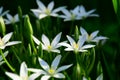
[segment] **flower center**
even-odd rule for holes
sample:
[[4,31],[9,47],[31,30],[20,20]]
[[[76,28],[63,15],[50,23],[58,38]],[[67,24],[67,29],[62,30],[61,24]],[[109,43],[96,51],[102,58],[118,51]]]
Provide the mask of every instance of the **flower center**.
[[0,36],[0,46],[3,46],[4,44],[4,42],[2,40]]
[[79,47],[79,45],[74,42],[73,45],[74,49],[78,49]]
[[50,73],[52,76],[55,72],[55,70],[51,68],[48,70],[49,75]]
[[51,11],[48,9],[46,9],[45,13],[48,15],[50,15]]
[[74,20],[76,16],[74,15],[76,14],[71,13],[71,20]]
[[52,47],[51,45],[46,46],[48,47],[48,51],[51,51]]

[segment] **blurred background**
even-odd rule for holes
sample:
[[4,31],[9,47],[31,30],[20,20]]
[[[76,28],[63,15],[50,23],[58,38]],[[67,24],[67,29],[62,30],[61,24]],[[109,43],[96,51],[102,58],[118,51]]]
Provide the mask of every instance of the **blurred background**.
[[[106,42],[102,47],[98,47],[100,48],[97,52],[96,50],[97,58],[95,59],[100,59],[102,63],[103,71],[105,80],[120,80],[120,18],[119,14],[120,8],[119,0],[118,0],[119,4],[118,9],[116,13],[115,12],[113,4],[113,1],[118,1],[116,0],[82,0],[54,0],[55,4],[55,7],[63,6],[67,6],[67,9],[72,9],[76,7],[78,5],[83,5],[86,9],[87,10],[96,9],[96,12],[94,12],[100,15],[100,17],[98,18],[86,19],[82,25],[85,29],[91,33],[92,31],[99,30],[101,35],[106,36],[109,38]],[[37,7],[36,0],[0,0],[0,7],[3,6],[4,8],[4,10],[10,10],[10,13],[14,15],[15,14],[17,13],[18,7],[19,6],[20,6],[23,12],[23,14],[29,14],[31,13],[30,9],[38,8]],[[47,5],[48,3],[52,1],[53,0],[41,0],[43,3]],[[76,21],[74,24],[74,25],[78,25],[78,27],[82,26],[80,21]],[[69,26],[70,26],[70,24],[66,22],[67,23],[63,23],[64,25]],[[94,77],[95,74],[93,69],[93,74],[90,75]],[[34,17],[30,15],[31,19]],[[65,30],[61,31],[64,32],[64,31]]]

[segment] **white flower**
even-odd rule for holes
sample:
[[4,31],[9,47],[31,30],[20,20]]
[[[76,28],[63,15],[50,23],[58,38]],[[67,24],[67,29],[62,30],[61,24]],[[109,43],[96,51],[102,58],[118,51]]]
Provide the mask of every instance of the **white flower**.
[[0,36],[0,49],[3,49],[7,46],[9,46],[21,43],[21,41],[14,41],[8,42],[12,36],[13,32],[11,32],[7,34],[2,38]]
[[62,12],[65,14],[63,15],[58,16],[61,18],[64,18],[64,21],[69,21],[76,20],[80,20],[82,18],[78,16],[79,12],[79,6],[76,7],[72,10],[68,11],[67,9],[63,9]]
[[22,62],[20,69],[20,75],[18,75],[14,73],[9,72],[5,72],[5,74],[11,78],[13,80],[35,80],[39,75],[39,73],[33,73],[32,75],[28,76],[28,72],[26,63],[24,62]]
[[95,13],[95,9],[93,9],[87,12],[84,7],[84,6],[81,5],[79,11],[80,9],[79,17],[81,17],[83,19],[89,17],[99,17],[99,15],[97,14],[93,14],[94,11]]
[[109,39],[107,37],[99,36],[97,36],[97,35],[99,31],[98,30],[93,32],[89,35],[85,29],[81,27],[80,26],[80,31],[83,36],[84,34],[86,38],[86,42],[99,42],[100,40],[104,40]]
[[36,0],[37,4],[39,8],[37,9],[31,9],[31,10],[37,18],[41,19],[47,16],[51,16],[56,17],[58,16],[58,13],[56,12],[58,12],[65,8],[66,7],[59,7],[53,10],[54,6],[54,2],[53,1],[49,3],[47,7],[40,1],[38,0]]
[[[0,66],[4,63],[6,62],[1,60],[3,60],[2,54],[0,57]],[[4,56],[5,58],[8,54],[8,51],[4,52]]]
[[101,73],[97,78],[96,80],[103,80],[103,73]]
[[86,52],[87,50],[86,49],[94,47],[96,45],[92,45],[90,44],[84,45],[85,39],[85,37],[84,36],[80,36],[78,42],[75,42],[75,40],[69,36],[67,34],[67,38],[70,43],[71,44],[69,44],[65,42],[60,43],[60,45],[67,47],[66,49],[65,47],[65,51],[69,51],[82,52]]
[[17,14],[13,16],[9,14],[6,14],[7,19],[4,19],[6,25],[7,24],[12,24],[20,21],[19,20],[18,14]]
[[3,12],[3,7],[0,7],[0,16],[2,16],[6,15],[9,11],[8,10]]
[[59,62],[60,64],[61,56],[62,55],[60,55],[56,56],[56,57],[53,61],[50,67],[47,62],[46,62],[40,58],[38,58],[39,62],[41,66],[44,70],[38,69],[29,68],[28,70],[31,71],[43,74],[43,77],[42,75],[41,80],[47,80],[51,77],[58,78],[65,78],[64,74],[60,73],[62,71],[67,69],[72,66],[72,64],[63,66],[58,68]]
[[[53,52],[60,53],[60,50],[56,49],[60,47],[59,43],[61,36],[62,33],[59,33],[53,40],[50,44],[50,41],[47,36],[46,37],[43,33],[42,38],[42,42],[44,43],[41,43],[42,45],[43,50],[45,50],[49,52]],[[38,46],[40,43],[40,41],[36,38],[33,36],[33,39]]]

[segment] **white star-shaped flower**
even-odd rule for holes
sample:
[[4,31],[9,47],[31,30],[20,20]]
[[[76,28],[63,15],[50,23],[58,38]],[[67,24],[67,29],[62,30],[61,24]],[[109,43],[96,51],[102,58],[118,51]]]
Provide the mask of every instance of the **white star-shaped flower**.
[[99,15],[97,14],[93,14],[94,11],[95,13],[95,9],[89,10],[91,11],[86,11],[84,7],[84,6],[81,5],[79,9],[79,13],[78,16],[82,18],[80,19],[83,19],[89,17],[99,17]]
[[11,32],[7,34],[2,38],[0,36],[0,49],[5,49],[6,46],[9,46],[21,43],[21,41],[14,41],[8,42],[12,36],[13,32]]
[[[62,47],[59,45],[59,43],[61,36],[62,33],[60,31],[60,33],[56,35],[56,37],[52,40],[51,44],[50,41],[47,36],[46,37],[43,33],[42,38],[42,44],[41,42],[43,50],[45,50],[49,52],[53,52],[60,53],[60,50],[56,48]],[[40,45],[40,41],[36,38],[33,36],[33,39],[37,45]]]
[[42,69],[38,69],[30,68],[27,70],[38,73],[43,74],[43,77],[42,75],[41,80],[49,80],[50,77],[59,78],[65,78],[64,74],[60,73],[62,71],[67,69],[72,66],[72,64],[63,66],[58,68],[59,62],[60,64],[61,56],[62,55],[57,55],[59,56],[56,56],[51,65],[52,66],[47,65],[49,64],[43,60],[44,59],[38,58],[40,64],[43,69],[42,71]]
[[18,14],[17,14],[13,16],[7,13],[6,15],[7,19],[4,19],[6,25],[7,24],[13,24],[20,21],[19,20]]
[[64,19],[64,21],[68,21],[79,20],[82,18],[78,16],[79,12],[79,6],[76,7],[72,10],[68,11],[67,9],[63,9],[62,11],[64,14],[65,15],[60,15],[59,17]]
[[39,75],[39,73],[33,73],[32,75],[28,76],[28,71],[27,66],[25,62],[22,62],[21,66],[20,67],[20,75],[18,75],[14,73],[9,72],[5,72],[5,74],[11,78],[13,80],[35,80]]
[[54,2],[53,1],[49,3],[47,7],[39,0],[36,0],[38,7],[38,9],[31,9],[31,10],[38,19],[41,19],[47,17],[45,16],[50,16],[57,17],[58,15],[58,13],[56,12],[58,12],[65,8],[66,7],[59,7],[55,9],[53,9],[54,7]]
[[89,35],[85,29],[81,27],[80,26],[80,31],[83,36],[84,34],[86,38],[86,42],[99,42],[101,40],[105,40],[109,38],[102,36],[97,36],[97,35],[99,31],[98,30],[93,32]]
[[88,48],[91,48],[95,46],[95,45],[88,44],[84,45],[85,41],[85,37],[84,36],[80,36],[78,41],[77,43],[74,39],[67,35],[67,38],[70,43],[71,44],[69,44],[65,42],[60,43],[60,45],[67,47],[66,49],[65,47],[65,51],[74,51],[75,53],[80,52],[86,52]]

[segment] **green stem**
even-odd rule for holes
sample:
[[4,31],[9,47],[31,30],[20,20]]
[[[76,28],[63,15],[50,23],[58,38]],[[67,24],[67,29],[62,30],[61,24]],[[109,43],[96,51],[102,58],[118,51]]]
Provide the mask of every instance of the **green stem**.
[[91,64],[89,68],[88,69],[87,75],[88,74],[89,74],[93,67],[95,62],[95,49],[93,47],[93,56]]
[[0,48],[0,52],[4,60],[7,65],[11,70],[11,71],[15,72],[15,70],[9,63],[5,57],[1,49]]

